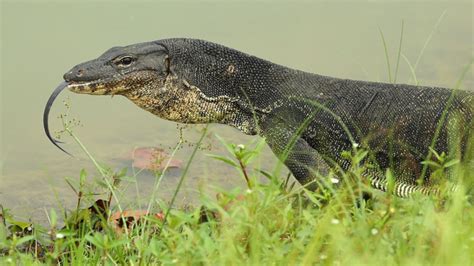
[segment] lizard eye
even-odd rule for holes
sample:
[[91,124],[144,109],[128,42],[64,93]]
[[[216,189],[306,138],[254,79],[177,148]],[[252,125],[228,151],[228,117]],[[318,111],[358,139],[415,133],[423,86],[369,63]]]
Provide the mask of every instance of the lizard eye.
[[115,63],[120,66],[125,67],[130,66],[135,59],[133,57],[129,56],[124,56],[126,57],[123,57],[116,61]]

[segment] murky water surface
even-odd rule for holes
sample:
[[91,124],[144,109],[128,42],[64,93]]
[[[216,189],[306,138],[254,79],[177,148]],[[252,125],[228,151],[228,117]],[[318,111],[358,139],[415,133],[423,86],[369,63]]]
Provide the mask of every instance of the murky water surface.
[[[414,65],[422,49],[423,54],[416,69],[417,78],[423,85],[453,86],[472,55],[473,31],[471,2],[439,1],[370,2],[268,3],[235,3],[231,4],[182,2],[176,3],[79,3],[71,4],[49,3],[17,3],[4,1],[1,5],[1,156],[0,203],[22,216],[44,221],[44,210],[61,205],[73,209],[75,202],[75,195],[65,182],[64,177],[78,178],[80,169],[85,168],[92,176],[97,175],[92,164],[70,138],[65,138],[66,148],[76,154],[75,158],[68,157],[47,141],[42,128],[42,112],[47,99],[66,71],[75,64],[94,58],[112,46],[172,37],[191,37],[214,41],[281,64],[307,71],[326,75],[356,79],[387,81],[387,69],[379,29],[383,31],[387,43],[393,72],[399,41],[401,22],[405,24],[402,52]],[[62,126],[56,117],[66,111],[61,99],[69,98],[72,116],[81,120],[83,125],[74,131],[97,159],[115,169],[130,166],[130,162],[121,158],[135,148],[145,146],[174,147],[179,139],[179,131],[175,123],[162,120],[140,109],[124,98],[117,98],[78,95],[65,91],[53,107],[51,130],[59,130]],[[218,134],[227,140],[236,143],[247,143],[253,139],[229,127],[212,125],[206,143],[212,147],[199,151],[190,170],[179,198],[179,203],[192,203],[201,194],[213,195],[218,187],[229,188],[246,185],[237,171],[206,156],[210,152],[224,155],[225,151],[213,135]],[[137,178],[137,186],[130,184],[122,198],[124,204],[148,201],[154,181],[153,173],[141,172]],[[173,169],[166,175],[158,192],[158,198],[168,199],[176,186],[181,169]],[[408,65],[401,59],[397,82],[412,83]],[[271,170],[276,161],[267,147],[259,163],[263,169]],[[184,130],[184,138],[192,143],[199,138],[200,128],[192,126]],[[177,154],[177,158],[186,162],[193,148],[185,145]],[[473,72],[469,71],[463,83],[464,88],[474,88]]]

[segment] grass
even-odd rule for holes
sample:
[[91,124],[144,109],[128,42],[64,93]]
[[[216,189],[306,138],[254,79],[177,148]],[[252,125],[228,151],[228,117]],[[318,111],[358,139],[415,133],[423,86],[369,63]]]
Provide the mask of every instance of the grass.
[[[472,265],[474,261],[474,202],[471,182],[474,176],[469,165],[451,160],[431,149],[425,165],[442,169],[437,174],[446,179],[444,168],[455,167],[457,179],[461,181],[456,191],[428,197],[416,194],[407,200],[371,189],[361,176],[366,166],[360,163],[369,152],[355,145],[345,156],[353,163],[350,169],[341,173],[344,177],[341,184],[326,184],[326,189],[315,192],[291,184],[276,171],[269,173],[260,169],[254,162],[261,154],[262,141],[245,145],[236,145],[220,139],[228,152],[228,156],[210,155],[210,159],[233,166],[247,183],[247,188],[237,188],[219,193],[216,197],[203,195],[193,208],[174,207],[176,196],[187,175],[188,170],[205,134],[205,130],[189,158],[181,176],[171,202],[161,202],[153,192],[146,210],[134,216],[121,207],[119,193],[123,182],[136,179],[137,172],[128,177],[126,171],[115,172],[97,162],[73,131],[74,122],[68,121],[67,114],[63,119],[64,131],[74,139],[95,166],[100,178],[95,181],[83,170],[77,180],[66,179],[77,197],[77,209],[62,214],[61,219],[53,208],[48,215],[50,225],[46,228],[18,220],[6,209],[2,209],[0,220],[0,265],[30,264],[121,264],[138,265],[159,264],[258,265],[262,264],[381,265]],[[391,74],[387,44],[383,40],[390,82],[396,81],[401,56],[408,64],[417,83],[415,72],[418,58],[414,68],[402,53],[403,22],[394,75]],[[167,170],[156,174],[155,192]],[[372,194],[372,199],[364,200],[362,191]],[[434,155],[438,161],[429,161],[430,155]],[[178,142],[175,152],[183,142]],[[474,139],[469,144],[474,147]]]
[[[257,182],[256,172],[247,169],[252,169],[251,159],[258,155],[252,148],[225,144],[233,152],[225,160],[231,160],[239,171],[250,178],[251,189],[238,188],[232,191],[224,191],[217,199],[202,197],[197,208],[190,209],[170,208],[171,204],[160,203],[152,209],[168,213],[165,220],[143,215],[142,221],[118,231],[101,217],[88,211],[83,223],[78,223],[77,215],[69,214],[65,228],[58,227],[56,214],[52,211],[49,216],[51,223],[50,228],[37,228],[30,234],[23,229],[18,233],[10,233],[0,224],[0,243],[5,256],[0,259],[3,263],[18,264],[42,263],[53,264],[62,263],[81,264],[128,264],[132,265],[169,264],[336,264],[346,265],[369,264],[378,265],[407,264],[470,265],[474,258],[474,207],[462,186],[447,199],[417,195],[409,199],[403,199],[365,188],[360,188],[372,192],[374,197],[368,201],[360,200],[354,188],[360,185],[347,183],[330,197],[298,188],[286,189],[283,182],[273,178],[265,183]],[[356,174],[360,172],[359,166],[355,165],[347,174]],[[117,203],[112,209],[117,210],[121,204]],[[238,164],[239,155],[244,167]],[[78,209],[79,214],[86,209]]]

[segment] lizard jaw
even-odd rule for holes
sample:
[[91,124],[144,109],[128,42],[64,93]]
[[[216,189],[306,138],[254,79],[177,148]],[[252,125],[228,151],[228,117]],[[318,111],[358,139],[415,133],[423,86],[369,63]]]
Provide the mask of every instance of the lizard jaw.
[[72,92],[80,94],[101,95],[114,95],[129,89],[117,82],[113,78],[107,79],[88,82],[72,83],[67,84],[67,88]]
[[71,91],[75,93],[81,94],[100,95],[110,95],[123,94],[129,91],[137,89],[147,85],[148,84],[162,81],[157,80],[157,74],[153,71],[146,70],[144,71],[137,71],[124,74],[120,74],[104,78],[94,80],[90,81],[68,81],[67,88]]

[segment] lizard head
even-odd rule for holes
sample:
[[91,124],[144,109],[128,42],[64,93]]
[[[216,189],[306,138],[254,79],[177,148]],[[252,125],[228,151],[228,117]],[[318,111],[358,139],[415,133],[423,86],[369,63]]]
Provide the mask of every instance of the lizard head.
[[[180,56],[181,51],[169,50],[168,47],[174,48],[178,45],[165,44],[158,42],[147,42],[121,47],[115,47],[110,49],[96,59],[76,65],[64,75],[67,88],[75,93],[97,95],[123,95],[140,107],[164,119],[184,123],[205,123],[220,122],[227,123],[229,119],[228,115],[234,107],[229,99],[229,95],[222,91],[222,96],[207,97],[207,86],[196,86],[195,78],[189,78],[187,74],[204,72],[196,68],[197,64],[190,65],[183,63]],[[202,75],[196,80],[202,80],[206,77]],[[199,55],[201,54],[191,52],[190,54]]]
[[164,46],[152,42],[148,42],[122,47],[115,47],[110,49],[96,59],[79,64],[75,66],[63,76],[64,80],[68,83],[67,88],[76,93],[99,95],[106,95],[123,94],[128,91],[141,88],[151,83],[162,83],[166,77],[169,69],[168,52]]
[[[97,95],[123,95],[140,107],[162,118],[172,121],[184,123],[221,123],[231,125],[248,134],[256,134],[254,116],[254,111],[248,102],[249,98],[258,99],[269,97],[255,97],[259,90],[253,90],[253,77],[259,77],[260,70],[270,68],[270,64],[239,52],[216,44],[194,39],[166,39],[158,41],[142,43],[121,47],[115,47],[110,49],[96,59],[76,65],[64,75],[65,87],[75,93]],[[251,88],[253,93],[241,93],[245,88]],[[259,73],[253,73],[257,68]],[[258,62],[258,66],[252,63]]]

